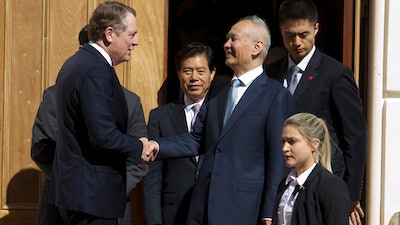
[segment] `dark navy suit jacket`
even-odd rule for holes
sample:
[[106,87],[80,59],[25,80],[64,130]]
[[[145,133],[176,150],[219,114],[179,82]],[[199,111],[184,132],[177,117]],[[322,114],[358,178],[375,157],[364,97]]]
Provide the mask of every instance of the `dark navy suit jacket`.
[[157,158],[180,157],[184,155],[197,155],[199,149],[203,149],[205,153],[198,180],[194,190],[188,216],[188,225],[202,225],[205,218],[210,225],[230,224],[235,225],[254,225],[263,217],[272,217],[273,204],[279,182],[288,173],[288,169],[285,165],[281,150],[281,133],[284,120],[291,115],[292,107],[291,94],[277,82],[267,77],[265,73],[261,73],[250,85],[238,103],[227,123],[223,127],[223,121],[229,86],[228,84],[210,90],[208,100],[204,102],[193,129],[192,133],[184,134],[177,137],[157,139],[160,149]]
[[[47,177],[43,185],[37,216],[37,224],[48,225],[64,224],[57,208],[48,203],[51,171],[54,159],[56,143],[56,136],[57,132],[55,106],[55,86],[51,86],[43,91],[43,99],[39,107],[32,130],[32,135],[31,156],[33,160],[45,174]],[[128,128],[127,133],[136,137],[143,137],[147,136],[147,129],[142,107],[139,96],[125,88],[123,88],[127,103],[128,109]],[[128,156],[126,165],[127,169],[127,194],[129,195],[132,190],[141,180],[143,176],[147,173],[148,165],[135,165]],[[119,220],[119,224],[131,224],[131,202],[127,202],[124,217]]]
[[127,124],[128,112],[125,97],[121,86],[113,68],[96,49],[86,43],[80,50],[66,61],[59,72],[56,83],[56,92],[57,142],[52,174],[49,202],[65,210],[72,210],[106,218],[118,218],[123,216],[126,200],[126,158],[129,153],[136,164],[140,163],[142,144],[139,140],[127,134]]
[[[349,187],[351,200],[360,200],[361,196],[362,184],[366,159],[366,124],[363,112],[362,104],[358,94],[358,90],[351,70],[340,62],[321,52],[317,49],[311,59],[293,95],[295,108],[295,113],[300,112],[306,112],[311,113],[323,119],[327,122],[333,142],[332,155],[332,165],[334,173],[342,177]],[[266,67],[267,75],[283,83],[285,71],[288,64],[288,60],[287,57]]]

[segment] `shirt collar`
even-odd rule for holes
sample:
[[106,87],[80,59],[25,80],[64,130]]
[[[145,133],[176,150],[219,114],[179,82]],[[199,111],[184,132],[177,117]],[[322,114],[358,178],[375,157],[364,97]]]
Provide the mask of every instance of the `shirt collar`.
[[101,47],[96,43],[92,41],[91,41],[88,43],[98,51],[100,52],[100,53],[106,60],[110,65],[111,66],[112,66],[112,62],[111,58],[107,52]]
[[184,99],[185,109],[187,112],[191,110],[194,104],[198,104],[202,105],[204,101],[204,98],[197,102],[195,102],[188,97],[189,96],[184,95]]
[[[316,49],[315,44],[312,49],[297,65],[301,70],[301,71],[305,71],[307,66],[309,63]],[[290,53],[288,53],[289,55],[288,59],[289,59],[288,67],[288,71],[292,66],[296,65],[295,63],[290,56]]]
[[261,64],[260,66],[241,75],[239,78],[235,76],[231,79],[240,79],[240,82],[241,80],[243,86],[247,86],[256,78],[263,73],[263,68]]
[[286,179],[285,185],[289,184],[292,180],[294,180],[296,181],[298,185],[303,186],[308,177],[309,176],[316,165],[316,163],[313,164],[313,165],[301,174],[298,177],[296,174],[296,170],[294,167],[288,175]]

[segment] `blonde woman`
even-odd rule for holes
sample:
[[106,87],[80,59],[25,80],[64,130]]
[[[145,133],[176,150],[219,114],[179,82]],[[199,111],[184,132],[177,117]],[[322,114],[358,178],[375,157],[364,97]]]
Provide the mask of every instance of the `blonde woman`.
[[287,167],[293,168],[286,178],[279,185],[274,209],[273,224],[280,225],[334,225],[344,225],[349,224],[348,217],[350,202],[348,190],[346,185],[342,179],[331,172],[331,146],[329,133],[325,121],[309,113],[299,113],[290,117],[285,121],[282,133],[282,150]]

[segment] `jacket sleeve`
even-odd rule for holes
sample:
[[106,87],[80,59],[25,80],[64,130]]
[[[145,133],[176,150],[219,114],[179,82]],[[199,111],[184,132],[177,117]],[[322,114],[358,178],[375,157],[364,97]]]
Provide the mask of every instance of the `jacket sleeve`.
[[338,135],[344,137],[340,139],[339,146],[343,153],[346,167],[346,170],[343,178],[349,189],[351,200],[359,200],[361,197],[362,184],[366,159],[366,131],[367,133],[366,122],[363,113],[363,109],[361,101],[358,94],[358,90],[354,80],[353,75],[350,69],[344,66],[338,71],[338,75],[333,83],[331,95],[333,99],[337,121],[333,121],[338,127],[337,131]]
[[[319,189],[319,200],[320,212],[322,213],[321,217],[323,221],[322,225],[323,224],[327,225],[348,224],[348,220],[350,209],[350,205],[349,193],[346,185],[341,178],[333,174],[329,174],[329,176],[325,176],[329,179],[324,179]],[[325,171],[325,175],[330,172]]]
[[[162,211],[161,206],[162,184],[162,161],[154,161],[149,163],[149,170],[147,174],[144,178],[143,185],[144,211],[145,225],[162,224]],[[159,124],[153,110],[150,113],[148,125],[148,131],[149,139],[159,138],[160,136]]]
[[56,124],[55,101],[55,91],[54,87],[50,87],[43,92],[43,99],[39,107],[32,129],[31,157],[32,159],[45,174],[49,179],[51,171],[54,158],[56,143],[56,137],[57,129]]
[[[128,110],[128,116],[127,133],[132,136],[138,138],[143,137],[147,137],[147,128],[144,116],[142,105],[140,99],[137,95],[125,88],[123,88],[124,94],[126,98]],[[126,167],[127,173],[127,195],[133,190],[146,174],[148,171],[148,164],[135,164],[133,159],[128,154],[127,159]]]
[[277,95],[268,114],[268,121],[266,127],[266,136],[265,138],[267,143],[265,151],[266,159],[265,187],[262,214],[262,218],[272,218],[273,212],[273,208],[278,186],[281,181],[289,172],[289,168],[285,164],[284,158],[281,150],[282,146],[281,138],[283,125],[284,121],[293,113],[293,104],[290,92],[283,88]]

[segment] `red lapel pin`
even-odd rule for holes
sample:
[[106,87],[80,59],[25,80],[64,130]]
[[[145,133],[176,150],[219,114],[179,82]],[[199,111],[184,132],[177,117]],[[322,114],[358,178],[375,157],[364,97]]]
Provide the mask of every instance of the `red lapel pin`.
[[310,81],[314,78],[312,76],[308,76],[307,80],[308,78],[308,81]]

